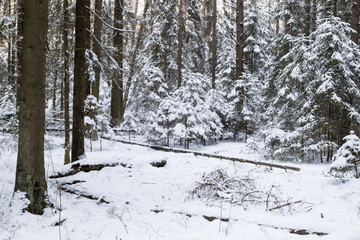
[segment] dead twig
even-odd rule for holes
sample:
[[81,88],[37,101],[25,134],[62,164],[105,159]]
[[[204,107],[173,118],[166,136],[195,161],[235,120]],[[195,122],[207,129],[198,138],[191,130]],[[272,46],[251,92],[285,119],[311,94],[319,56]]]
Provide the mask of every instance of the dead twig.
[[300,199],[299,201],[289,202],[285,204],[279,206],[273,207],[275,208],[270,208],[269,211],[270,211],[278,209],[289,206],[290,207],[291,205],[303,203],[302,202]]

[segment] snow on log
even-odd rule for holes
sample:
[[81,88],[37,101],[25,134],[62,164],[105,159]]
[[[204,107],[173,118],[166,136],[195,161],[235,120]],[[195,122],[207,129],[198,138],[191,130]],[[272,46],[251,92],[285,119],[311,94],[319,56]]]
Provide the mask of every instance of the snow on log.
[[214,154],[207,153],[182,149],[167,147],[166,147],[155,145],[146,144],[134,142],[121,139],[115,139],[107,137],[103,137],[104,139],[117,142],[145,147],[147,147],[156,150],[168,152],[181,153],[188,153],[196,155],[194,156],[199,156],[211,158],[215,158],[219,159],[228,160],[236,162],[246,163],[276,168],[287,170],[300,171],[300,168],[286,165],[276,164],[260,161],[256,161],[238,158],[232,157],[223,156]]
[[72,165],[70,170],[68,172],[62,173],[58,173],[49,177],[49,178],[53,179],[54,178],[60,178],[74,175],[80,172],[100,171],[102,168],[107,167],[115,167],[120,165],[121,166],[126,168],[130,168],[133,167],[129,164],[121,163],[105,163],[92,165],[88,164],[83,164],[77,163]]

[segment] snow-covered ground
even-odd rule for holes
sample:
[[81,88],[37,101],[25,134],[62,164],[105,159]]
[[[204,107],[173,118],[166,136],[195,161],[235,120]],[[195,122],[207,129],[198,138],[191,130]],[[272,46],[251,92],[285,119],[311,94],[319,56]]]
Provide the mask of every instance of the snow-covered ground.
[[[99,150],[99,143],[93,143],[94,152],[87,152],[87,156],[83,163],[91,164],[108,163],[123,163],[127,166],[106,167],[99,171],[82,172],[64,178],[48,179],[48,191],[49,201],[55,206],[47,208],[42,216],[32,215],[22,210],[25,203],[21,194],[13,195],[16,161],[16,144],[7,136],[1,136],[0,153],[0,239],[34,239],[39,240],[62,239],[79,240],[83,239],[126,240],[172,239],[191,240],[232,239],[253,240],[328,239],[339,240],[360,240],[360,179],[336,179],[325,175],[329,165],[285,163],[302,168],[300,172],[288,171],[216,159],[197,157],[191,154],[169,153],[152,150],[147,148],[108,141],[103,141],[103,150]],[[284,207],[271,211],[266,211],[266,204],[260,201],[255,204],[237,205],[222,201],[214,201],[189,198],[189,193],[194,187],[195,182],[201,180],[203,176],[217,169],[223,169],[230,177],[247,177],[255,180],[257,190],[268,193],[273,185],[275,196],[287,202],[302,201],[293,205],[291,209]],[[47,136],[46,171],[48,176],[69,170],[71,166],[63,166],[62,138]],[[222,155],[260,160],[260,155],[247,147],[245,143],[227,142],[212,146],[203,147],[196,150]],[[82,181],[64,187],[103,199],[110,203],[104,203],[57,190],[61,184]],[[154,168],[150,162],[166,160],[167,164],[162,168]],[[303,235],[294,234],[290,231],[304,229],[315,234]],[[210,222],[203,216],[216,218]],[[324,237],[314,233],[328,233]]]

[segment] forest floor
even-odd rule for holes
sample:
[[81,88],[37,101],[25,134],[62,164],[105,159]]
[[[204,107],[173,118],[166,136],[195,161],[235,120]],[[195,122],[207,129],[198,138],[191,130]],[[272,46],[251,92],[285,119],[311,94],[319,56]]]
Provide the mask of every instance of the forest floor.
[[[298,172],[277,169],[196,156],[190,154],[161,152],[147,148],[102,140],[102,151],[99,142],[93,143],[93,151],[87,150],[86,158],[80,164],[121,164],[113,167],[106,167],[98,171],[80,172],[70,176],[54,178],[48,176],[69,172],[71,166],[63,166],[63,141],[61,137],[46,136],[46,172],[48,184],[48,201],[52,203],[41,216],[34,215],[22,210],[26,203],[21,193],[13,194],[16,165],[16,142],[10,135],[0,135],[0,239],[73,240],[91,239],[118,240],[153,240],[157,239],[172,240],[219,240],[223,239],[262,240],[328,239],[337,240],[360,240],[360,179],[337,179],[325,175],[330,165],[318,164],[285,163],[302,169]],[[222,192],[221,187],[226,188],[226,183],[215,181],[219,186],[218,192],[214,196],[225,196],[223,200],[191,198],[190,193],[198,182],[210,173],[220,169],[227,173],[230,178],[251,179],[256,188],[251,190],[258,195],[249,201],[236,204],[236,192]],[[216,145],[195,148],[199,151],[254,160],[262,160],[260,154],[250,149],[245,143],[235,142],[223,142]],[[149,163],[167,160],[165,167],[155,168]],[[270,211],[268,209],[287,204],[289,205]]]

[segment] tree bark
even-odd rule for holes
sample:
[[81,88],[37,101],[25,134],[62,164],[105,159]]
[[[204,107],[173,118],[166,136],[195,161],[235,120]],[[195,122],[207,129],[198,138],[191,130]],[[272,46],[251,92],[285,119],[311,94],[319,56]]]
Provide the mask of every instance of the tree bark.
[[308,37],[310,35],[311,27],[311,1],[309,0],[305,0],[304,5],[305,3],[305,10],[304,27],[304,33],[305,37]]
[[37,214],[41,214],[45,205],[45,193],[47,186],[45,178],[44,157],[44,142],[45,120],[45,90],[46,68],[46,47],[47,35],[48,13],[48,0],[32,0],[24,2],[23,34],[22,47],[22,52],[20,62],[21,67],[19,76],[21,85],[19,89],[19,133],[17,163],[16,174],[15,191],[21,191],[26,193],[26,196],[30,201],[28,209],[31,213]]
[[311,32],[314,32],[316,29],[317,12],[317,0],[312,0],[311,15]]
[[[8,27],[9,36],[8,39],[8,63],[7,67],[8,73],[8,83],[14,86],[16,92],[16,86],[15,88],[16,83],[14,79],[14,71],[13,67],[15,63],[14,62],[14,54],[15,56],[14,47],[15,43],[14,34],[15,36],[14,29],[14,24],[10,24]],[[8,15],[10,19],[13,15],[14,14],[12,10],[12,1],[10,0],[5,8],[5,11],[7,11],[7,15]]]
[[[24,9],[24,0],[18,0],[17,3],[17,17],[18,15],[17,22],[17,44],[16,42],[17,48],[16,46],[17,54],[16,52],[18,61],[16,64],[18,73],[20,70],[21,65],[20,67],[21,51],[22,53],[21,48],[23,32],[23,27]],[[21,84],[20,82],[20,78],[18,77],[14,77],[14,82],[16,82],[16,96],[17,94],[18,96],[18,89]],[[19,107],[19,97],[17,96],[16,98],[16,106]]]
[[244,9],[243,0],[237,0],[236,7],[236,71],[235,80],[238,80],[241,76],[244,71],[243,60],[243,55],[244,35],[244,28],[243,24],[244,18]]
[[57,80],[57,71],[56,69],[53,77],[53,81],[52,96],[52,105],[53,115],[55,115],[56,105],[57,96],[56,96]]
[[352,29],[353,29],[357,32],[352,33],[351,36],[351,40],[357,44],[359,43],[359,39],[360,27],[359,23],[360,7],[360,0],[353,0],[352,7],[351,25]]
[[178,27],[178,49],[177,64],[178,70],[177,68],[178,74],[178,88],[180,88],[182,84],[182,57],[183,39],[184,20],[183,16],[184,14],[184,1],[186,0],[180,0],[179,8]]
[[74,71],[73,113],[72,143],[72,154],[71,158],[72,162],[79,160],[85,154],[84,143],[84,133],[85,135],[84,118],[85,115],[84,110],[84,103],[86,96],[88,81],[86,58],[86,50],[89,49],[89,45],[90,35],[88,29],[90,29],[90,14],[89,10],[90,4],[90,0],[76,0],[76,10],[75,33],[75,48]]
[[123,14],[124,0],[115,0],[114,15],[114,27],[116,28],[115,32],[114,41],[113,43],[115,48],[114,57],[119,69],[115,74],[112,81],[111,109],[111,125],[114,127],[119,125],[123,121],[124,113],[123,85],[123,35],[122,31],[124,26],[123,21]]
[[212,77],[212,88],[215,89],[216,87],[216,82],[215,84],[216,79],[216,75],[217,57],[217,34],[216,30],[217,20],[217,0],[213,0],[213,4],[212,29],[212,52],[212,67],[211,71]]
[[70,86],[69,63],[69,59],[70,59],[68,38],[69,34],[69,14],[68,7],[69,9],[69,4],[68,0],[64,0],[63,5],[64,16],[63,35],[63,52],[64,64],[63,68],[64,74],[63,85],[64,85],[63,89],[64,93],[63,92],[64,98],[64,118],[65,140],[65,145],[64,164],[70,163],[70,109],[69,104]]
[[338,13],[338,5],[337,0],[333,0],[333,16],[337,17]]
[[[275,18],[275,34],[278,35],[280,31],[280,22],[279,18]],[[276,3],[279,7],[280,1],[280,0],[276,0]]]
[[[97,57],[100,64],[101,61],[101,48],[100,44],[102,40],[102,20],[101,18],[103,14],[102,6],[103,2],[103,0],[95,0],[95,6],[94,27],[94,36],[95,38],[93,42],[93,47],[94,53]],[[92,84],[92,95],[96,97],[97,100],[99,100],[100,84],[100,79],[101,69],[100,67],[97,63],[94,68],[95,76],[95,80]]]

